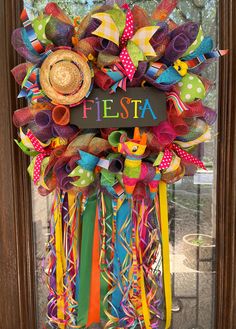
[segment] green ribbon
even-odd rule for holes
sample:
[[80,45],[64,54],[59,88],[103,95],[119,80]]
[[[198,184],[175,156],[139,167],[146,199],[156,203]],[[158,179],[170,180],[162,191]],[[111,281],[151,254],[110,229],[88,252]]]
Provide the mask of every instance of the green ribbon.
[[[101,274],[100,278],[101,290],[100,297],[101,295],[100,304],[100,315],[102,320],[107,321],[107,317],[104,310],[106,308],[107,310],[108,306],[108,302],[104,303],[103,305],[103,301],[108,292],[108,284],[104,278],[102,274]],[[106,231],[108,231],[109,229],[108,236],[111,237],[112,235],[112,227],[113,213],[112,200],[109,196],[105,195],[104,194],[104,198],[106,210]],[[111,252],[110,248],[107,248],[107,242],[106,244],[106,257],[110,262],[111,258]],[[101,271],[105,271],[107,266],[106,264],[102,264],[101,267]]]
[[90,299],[90,284],[92,265],[92,259],[94,228],[95,221],[96,215],[96,208],[97,202],[96,195],[89,198],[85,209],[82,215],[82,239],[80,261],[80,279],[79,286],[78,303],[79,307],[78,308],[77,325],[85,326],[87,322],[88,318],[89,305]]
[[23,141],[19,142],[18,140],[14,139],[15,142],[26,155],[34,157],[35,156],[39,154],[39,152],[35,151],[31,151],[21,142]]

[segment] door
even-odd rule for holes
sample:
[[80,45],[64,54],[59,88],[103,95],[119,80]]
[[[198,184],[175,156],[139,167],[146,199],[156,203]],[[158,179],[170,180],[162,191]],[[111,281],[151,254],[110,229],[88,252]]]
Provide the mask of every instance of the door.
[[[213,141],[205,145],[204,150],[200,151],[208,168],[207,174],[199,172],[193,176],[187,176],[169,189],[171,263],[173,298],[173,329],[200,329],[225,328],[234,329],[235,295],[235,269],[234,265],[236,248],[235,241],[235,192],[236,178],[233,169],[236,163],[235,154],[236,131],[235,126],[235,101],[233,96],[236,90],[234,79],[235,68],[232,60],[235,56],[236,46],[232,16],[236,6],[231,1],[181,0],[172,17],[180,23],[192,19],[201,23],[205,32],[213,37],[222,48],[230,48],[230,55],[220,62],[220,66],[212,65],[205,74],[215,83],[207,100],[208,105],[218,109],[218,124],[215,128]],[[32,186],[32,193],[26,171],[27,160],[12,143],[16,131],[12,130],[11,114],[18,106],[16,102],[17,89],[9,73],[18,60],[10,44],[10,33],[19,22],[20,4],[15,0],[6,0],[1,2],[0,7],[3,54],[1,58],[1,98],[2,102],[1,113],[1,136],[2,146],[0,170],[2,187],[1,192],[0,264],[1,272],[0,278],[2,295],[0,311],[3,329],[21,328],[43,328],[47,303],[47,290],[41,274],[43,257],[48,235],[48,213],[50,209],[50,199],[38,197]],[[62,8],[68,7],[69,13],[82,15],[99,1],[84,2],[76,1],[57,1]],[[44,6],[47,1],[27,1],[26,5],[31,14]],[[154,5],[154,1],[132,1],[145,6],[149,11]]]

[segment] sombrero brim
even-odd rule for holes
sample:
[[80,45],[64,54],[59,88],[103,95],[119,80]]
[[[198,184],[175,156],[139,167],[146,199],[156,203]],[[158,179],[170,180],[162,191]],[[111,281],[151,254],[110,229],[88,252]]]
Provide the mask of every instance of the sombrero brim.
[[[71,50],[61,49],[57,50],[48,56],[43,63],[40,70],[40,83],[42,90],[47,97],[51,99],[54,104],[70,105],[77,104],[83,100],[89,92],[92,80],[91,70],[84,56],[77,53]],[[81,83],[78,86],[77,90],[70,94],[68,93],[58,92],[53,86],[51,82],[50,75],[55,64],[61,64],[63,71],[63,62],[75,64],[75,70],[80,70],[79,71],[79,74],[82,79]],[[60,82],[58,80],[58,85]],[[76,75],[76,71],[74,72]],[[66,64],[65,67],[66,70]]]

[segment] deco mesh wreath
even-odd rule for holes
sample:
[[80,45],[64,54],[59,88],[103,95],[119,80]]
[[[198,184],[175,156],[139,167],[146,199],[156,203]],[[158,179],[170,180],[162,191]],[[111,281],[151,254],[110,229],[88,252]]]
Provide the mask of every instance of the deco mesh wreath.
[[[216,113],[202,103],[212,83],[200,74],[207,64],[227,53],[213,48],[212,38],[204,36],[202,28],[197,23],[189,22],[179,26],[168,17],[178,2],[173,0],[162,0],[150,17],[142,7],[136,5],[131,9],[127,4],[120,6],[107,4],[96,8],[83,19],[76,17],[73,21],[54,3],[49,3],[38,17],[30,21],[25,8],[21,16],[24,27],[13,31],[12,43],[17,52],[26,59],[26,63],[19,65],[11,71],[21,88],[20,96],[27,98],[28,106],[14,112],[13,121],[19,132],[18,146],[32,158],[28,171],[41,196],[54,192],[50,226],[51,232],[45,269],[49,289],[48,304],[48,322],[52,328],[80,328],[99,323],[106,328],[159,328],[164,319],[166,329],[171,325],[171,285],[169,261],[168,215],[166,185],[181,179],[186,173],[193,174],[197,167],[205,169],[204,164],[194,154],[198,145],[210,139],[210,126],[216,121]],[[105,109],[108,126],[96,130],[96,121],[91,123],[91,129],[84,129],[82,119],[73,124],[71,118],[85,110],[83,120],[94,108],[83,106],[89,99],[91,91],[95,94],[99,87],[105,94],[108,90],[111,96],[121,92],[128,104],[132,103],[128,91],[138,88],[148,94],[151,87],[156,92],[154,108],[159,106],[159,96],[166,99],[165,120],[155,124],[153,115],[153,126],[127,128],[112,126],[114,116],[106,114],[112,109],[105,104]],[[153,113],[153,106],[146,100],[143,106],[137,99],[134,103],[134,118],[147,111]],[[122,117],[125,121],[128,112],[124,112]]]

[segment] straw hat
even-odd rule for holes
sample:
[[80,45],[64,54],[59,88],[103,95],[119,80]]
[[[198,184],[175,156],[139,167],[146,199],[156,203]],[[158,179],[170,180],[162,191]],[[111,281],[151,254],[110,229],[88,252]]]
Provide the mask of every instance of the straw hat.
[[41,67],[40,74],[40,82],[43,92],[51,99],[53,103],[67,105],[78,104],[89,92],[92,80],[91,70],[84,56],[71,50],[63,49],[55,51],[46,58]]

